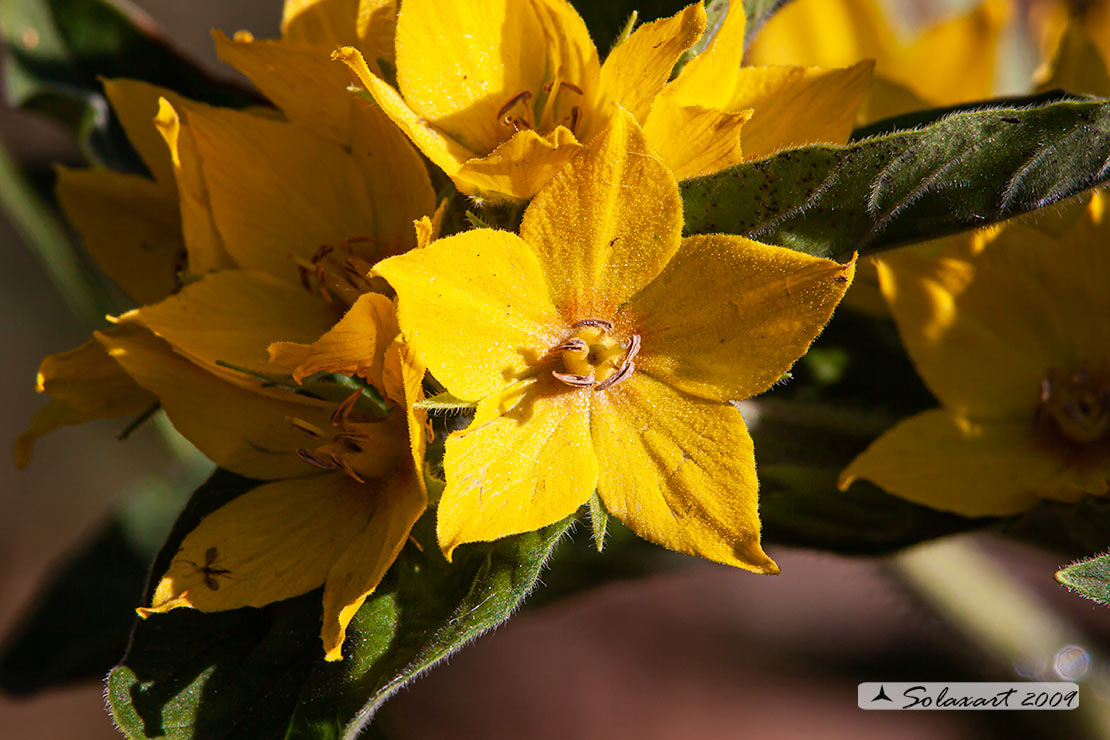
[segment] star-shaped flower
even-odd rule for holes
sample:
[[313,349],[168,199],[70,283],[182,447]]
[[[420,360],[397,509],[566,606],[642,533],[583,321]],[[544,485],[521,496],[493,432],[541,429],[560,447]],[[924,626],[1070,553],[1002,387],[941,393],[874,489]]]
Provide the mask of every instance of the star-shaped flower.
[[761,550],[753,446],[739,411],[729,402],[765,391],[802,355],[829,318],[851,280],[854,263],[842,264],[724,234],[681,239],[682,207],[674,177],[647,144],[631,113],[619,111],[610,128],[554,178],[525,210],[520,234],[479,228],[381,262],[375,268],[398,292],[401,331],[433,374],[455,396],[478,403],[473,423],[446,442],[446,488],[439,503],[438,537],[447,556],[459,545],[536,529],[571,514],[596,491],[607,510],[644,537],[673,549],[764,573],[777,573],[777,565]]

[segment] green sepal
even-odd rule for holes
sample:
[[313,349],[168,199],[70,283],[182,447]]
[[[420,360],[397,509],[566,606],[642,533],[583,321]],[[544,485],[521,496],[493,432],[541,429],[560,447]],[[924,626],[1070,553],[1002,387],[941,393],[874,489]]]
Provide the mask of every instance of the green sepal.
[[609,515],[596,489],[591,494],[588,504],[594,544],[599,553],[603,551],[605,543],[605,539],[608,528],[609,519]]
[[463,400],[453,396],[448,390],[435,395],[413,403],[413,407],[435,412],[456,413],[460,413],[473,410],[477,407],[477,403]]
[[1055,574],[1055,578],[1059,583],[1080,594],[1105,606],[1110,606],[1110,552],[1076,562],[1060,570]]
[[[207,614],[184,608],[137,622],[127,655],[108,677],[108,700],[118,726],[131,738],[354,738],[368,724],[384,701],[416,676],[510,616],[536,584],[542,567],[573,521],[573,517],[533,533],[459,548],[449,565],[436,546],[434,512],[427,513],[412,532],[417,544],[408,544],[375,593],[370,596],[349,625],[341,662],[325,663],[320,638],[321,590],[263,607]],[[147,590],[147,600],[183,538],[207,514],[259,483],[220,471],[193,496],[158,557]]]
[[682,182],[686,234],[731,233],[823,257],[844,258],[854,252],[870,254],[892,247],[989,225],[1057,202],[1110,180],[1110,101],[1059,102],[1033,109],[1001,108],[954,114],[921,129],[900,131],[841,146],[812,146],[784,151],[765,159],[741,164],[713,175]]

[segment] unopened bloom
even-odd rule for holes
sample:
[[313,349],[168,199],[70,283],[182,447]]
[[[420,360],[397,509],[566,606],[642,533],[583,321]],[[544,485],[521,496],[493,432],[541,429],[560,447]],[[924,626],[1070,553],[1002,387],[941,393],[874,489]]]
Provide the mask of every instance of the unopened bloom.
[[762,551],[752,442],[738,410],[728,402],[765,391],[801,356],[830,316],[852,278],[853,263],[844,265],[725,234],[681,239],[681,204],[675,179],[649,147],[631,115],[621,110],[608,130],[543,189],[525,211],[520,234],[484,229],[469,231],[380,263],[375,269],[397,290],[402,334],[432,373],[455,396],[478,403],[471,426],[446,440],[446,487],[438,507],[438,537],[447,556],[460,544],[495,539],[545,526],[573,513],[596,489],[606,509],[643,537],[673,549],[763,573],[777,573],[777,565]]
[[878,261],[881,285],[913,364],[942,406],[904,420],[880,437],[842,472],[842,488],[862,477],[905,499],[970,516],[1009,515],[1030,508],[1042,498],[1073,501],[1085,495],[1105,494],[1110,484],[1110,324],[1104,318],[1110,315],[1110,258],[1105,247],[1110,235],[1102,195],[1096,195],[1080,221],[1057,237],[1023,224],[1010,224],[980,254],[934,258],[899,252]]

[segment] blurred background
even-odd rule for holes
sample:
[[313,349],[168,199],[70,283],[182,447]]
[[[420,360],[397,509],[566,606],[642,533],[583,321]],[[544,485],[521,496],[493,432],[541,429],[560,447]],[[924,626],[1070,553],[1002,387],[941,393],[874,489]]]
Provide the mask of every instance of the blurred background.
[[[523,613],[395,697],[379,716],[385,737],[656,738],[725,737],[932,738],[1110,736],[1105,714],[969,712],[866,713],[856,708],[856,683],[883,680],[1002,680],[1047,675],[1075,678],[1108,669],[1096,646],[1110,644],[1110,621],[1104,608],[1068,594],[1051,580],[1060,556],[982,535],[957,538],[939,551],[913,553],[901,559],[856,559],[768,546],[784,572],[776,578],[759,577],[684,558],[655,576],[612,584]],[[117,441],[123,422],[102,422],[59,431],[41,441],[28,471],[0,463],[0,635],[9,634],[53,562],[92,533],[122,499],[137,494],[140,509],[177,508],[211,468],[162,424],[145,425],[123,443]],[[44,401],[32,391],[37,365],[45,355],[70,349],[87,339],[89,327],[72,313],[39,260],[0,213],[0,305],[4,313],[0,376],[4,397],[1,442],[9,445]],[[26,698],[0,697],[0,740],[117,738],[97,682]],[[178,46],[218,75],[231,75],[214,58],[209,29],[249,29],[261,38],[277,36],[281,1],[231,3],[214,0],[140,0],[142,6]],[[37,184],[48,186],[53,162],[81,165],[82,159],[67,135],[47,121],[0,107],[0,139],[19,170]],[[1005,562],[1005,572],[972,573],[972,583],[1001,583],[994,643],[989,619],[964,618],[929,581],[929,573],[943,572],[948,551]],[[971,2],[901,3],[907,26]],[[1003,90],[1028,77],[1034,61],[1011,49]],[[1097,705],[1105,681],[1093,681],[1082,698]],[[1025,602],[1005,602],[1016,583]],[[64,607],[80,615],[85,602],[75,599]],[[953,569],[947,572],[954,584],[969,574]]]

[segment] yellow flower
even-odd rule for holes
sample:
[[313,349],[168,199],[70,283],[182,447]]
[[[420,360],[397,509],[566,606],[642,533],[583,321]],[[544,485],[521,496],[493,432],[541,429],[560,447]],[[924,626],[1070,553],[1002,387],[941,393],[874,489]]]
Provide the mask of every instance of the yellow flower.
[[[426,168],[410,144],[371,102],[344,96],[350,135],[346,143],[269,111],[232,111],[199,104],[142,83],[116,81],[105,84],[131,138],[156,178],[118,188],[113,213],[96,214],[106,188],[90,175],[83,190],[63,179],[63,195],[89,239],[106,239],[113,215],[133,212],[118,224],[121,245],[106,253],[126,266],[153,230],[131,232],[149,203],[174,198],[174,218],[164,225],[181,246],[164,285],[146,294],[147,304],[125,314],[79,349],[44,361],[38,387],[53,397],[17,445],[17,457],[26,462],[33,439],[60,425],[104,416],[135,415],[159,403],[177,429],[221,467],[266,482],[206,517],[185,539],[143,616],[185,606],[211,611],[266,604],[324,586],[323,643],[328,660],[339,659],[347,623],[399,552],[427,502],[423,484],[424,425],[412,405],[419,397],[423,368],[399,340],[394,307],[366,274],[375,260],[416,246],[415,218],[425,236],[436,229],[427,217],[435,203]],[[387,411],[367,407],[352,390],[317,382],[304,396],[235,368],[303,378],[319,371],[359,376],[386,400]],[[141,187],[158,195],[145,200],[131,197]],[[142,272],[119,272],[141,284]],[[336,348],[348,349],[339,363]]]
[[1084,495],[1106,493],[1110,477],[1110,323],[1110,294],[1104,289],[1110,277],[1110,257],[1105,248],[1110,232],[1104,212],[1105,194],[1096,195],[1080,222],[1059,236],[1021,224],[1008,225],[981,253],[930,259],[911,253],[896,253],[879,261],[880,282],[911,360],[942,406],[906,419],[880,437],[842,473],[841,487],[863,477],[908,500],[970,516],[1007,515],[1027,509],[1043,498],[1073,501]]
[[[701,3],[637,29],[601,63],[581,18],[566,0],[512,1],[406,0],[396,26],[397,90],[370,69],[356,49],[344,46],[335,56],[349,66],[367,91],[425,154],[452,178],[462,193],[528,199],[582,147],[606,127],[620,105],[642,124],[648,140],[679,179],[713,172],[782,147],[818,141],[844,142],[870,79],[869,63],[835,71],[791,67],[741,68],[745,13],[737,2],[708,50],[688,65],[674,82],[666,84],[677,59],[699,39],[707,23]],[[751,117],[753,122],[745,128],[744,153],[740,146],[740,127]]]
[[875,59],[875,84],[861,117],[867,122],[914,110],[988,98],[994,92],[999,44],[1010,13],[1010,0],[984,0],[969,12],[937,23],[913,39],[905,39],[882,9],[880,0],[794,0],[776,13],[758,33],[747,56],[752,64],[810,64],[835,67],[867,59]]
[[760,546],[753,445],[738,411],[728,403],[768,389],[809,346],[849,284],[854,267],[724,234],[681,239],[681,203],[674,178],[650,149],[630,113],[620,111],[609,128],[538,194],[524,214],[520,235],[485,228],[466,232],[380,263],[375,269],[397,290],[402,333],[434,375],[454,396],[479,403],[472,424],[446,441],[446,487],[438,507],[438,537],[448,558],[458,545],[536,529],[573,513],[596,489],[608,510],[642,536],[673,549],[764,573],[778,572]]

